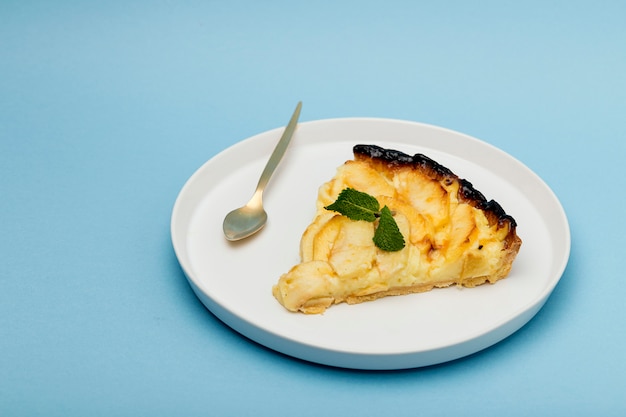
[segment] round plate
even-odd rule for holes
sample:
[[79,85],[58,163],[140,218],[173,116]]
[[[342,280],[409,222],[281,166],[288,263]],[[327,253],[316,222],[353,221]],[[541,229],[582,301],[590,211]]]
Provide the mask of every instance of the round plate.
[[[469,136],[443,128],[412,122],[385,119],[349,118],[300,123],[289,148],[263,197],[270,221],[257,235],[237,243],[227,242],[222,233],[222,219],[231,209],[243,205],[251,197],[261,172],[283,130],[276,129],[251,137],[223,151],[204,164],[184,185],[174,205],[171,224],[173,246],[186,277],[198,297],[214,315],[241,334],[267,347],[294,357],[326,365],[359,369],[403,369],[436,364],[466,356],[492,345],[516,331],[535,315],[551,293],[564,271],[570,253],[570,234],[566,215],[556,196],[540,178],[520,162],[497,148]],[[353,157],[351,148],[358,143],[373,144],[402,151],[409,154],[424,153],[468,180],[489,199],[495,199],[518,223],[518,232],[523,244],[509,276],[496,284],[470,288],[453,287],[422,293],[381,299],[356,305],[336,304],[320,316],[288,312],[273,298],[271,290],[281,275],[299,262],[299,243],[301,235],[313,218],[318,188],[334,176],[336,168]]]

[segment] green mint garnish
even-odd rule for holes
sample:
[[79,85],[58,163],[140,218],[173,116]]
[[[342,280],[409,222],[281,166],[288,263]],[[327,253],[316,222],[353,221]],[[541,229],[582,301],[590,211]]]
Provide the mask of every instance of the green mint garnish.
[[373,240],[376,246],[385,251],[398,251],[405,247],[405,243],[404,238],[399,229],[390,209],[386,205],[381,209],[378,227],[376,228]]
[[370,222],[374,222],[378,216],[380,210],[380,206],[377,200],[369,194],[361,192],[351,188],[345,188],[339,195],[336,201],[330,205],[325,207],[325,209],[338,212],[346,216],[352,220],[364,220]]
[[380,205],[376,198],[366,193],[350,188],[345,188],[338,196],[337,200],[333,203],[325,207],[325,209],[338,212],[352,220],[362,220],[370,222],[374,222],[378,217],[379,221],[373,239],[375,245],[381,249],[387,251],[398,251],[405,247],[405,243],[404,238],[400,232],[397,224],[390,209],[386,205],[380,210]]

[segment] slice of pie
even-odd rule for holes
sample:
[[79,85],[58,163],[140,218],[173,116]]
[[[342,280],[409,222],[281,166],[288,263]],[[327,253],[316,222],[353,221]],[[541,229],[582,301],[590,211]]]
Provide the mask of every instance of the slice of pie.
[[[319,188],[316,217],[303,234],[300,245],[301,262],[281,277],[273,289],[273,296],[289,311],[316,314],[324,312],[331,305],[344,302],[353,304],[389,296],[429,291],[436,287],[446,287],[454,284],[473,288],[486,282],[493,283],[508,276],[522,242],[516,233],[516,223],[495,200],[489,201],[466,180],[459,178],[447,168],[420,153],[413,156],[372,145],[357,145],[353,148],[354,158],[338,168],[335,177]],[[348,187],[375,197],[382,206],[388,206],[406,243],[402,250],[390,252],[380,249],[372,242],[377,222],[357,221],[325,208],[337,200],[340,193]]]

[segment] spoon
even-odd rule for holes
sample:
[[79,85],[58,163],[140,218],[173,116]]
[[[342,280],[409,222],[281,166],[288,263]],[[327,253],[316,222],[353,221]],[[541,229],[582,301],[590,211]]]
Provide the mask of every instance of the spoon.
[[264,190],[268,183],[273,173],[283,156],[295,130],[300,112],[303,103],[299,102],[291,118],[274,150],[269,159],[262,173],[253,196],[247,204],[228,213],[225,218],[223,224],[223,231],[227,240],[232,241],[240,240],[248,237],[259,231],[265,224],[267,220],[267,214],[263,207],[262,197]]

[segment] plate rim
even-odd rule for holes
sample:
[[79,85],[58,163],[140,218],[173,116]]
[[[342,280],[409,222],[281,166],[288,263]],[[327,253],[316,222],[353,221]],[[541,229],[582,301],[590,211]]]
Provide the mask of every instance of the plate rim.
[[[560,241],[564,244],[560,263],[555,268],[556,273],[543,290],[534,298],[507,316],[498,321],[497,325],[474,337],[449,346],[439,347],[425,351],[415,351],[388,353],[358,353],[328,349],[290,338],[249,322],[211,298],[200,282],[195,278],[180,245],[180,222],[185,213],[181,213],[186,194],[198,176],[211,165],[228,153],[244,149],[251,143],[276,134],[283,129],[282,127],[271,129],[251,136],[233,144],[215,154],[200,166],[186,181],[177,196],[173,206],[170,227],[171,239],[174,251],[185,276],[196,295],[211,312],[227,325],[251,340],[284,354],[308,361],[333,366],[358,369],[378,369],[383,370],[413,368],[450,361],[477,352],[494,344],[514,333],[526,324],[543,306],[560,280],[567,266],[571,252],[571,235],[568,218],[562,205],[555,193],[543,179],[527,166],[504,150],[470,135],[440,126],[407,120],[372,117],[348,117],[323,119],[301,122],[298,127],[311,128],[336,124],[371,123],[398,124],[446,132],[455,137],[460,137],[481,147],[486,147],[513,162],[542,185],[543,191],[550,194],[562,224],[564,235]],[[371,359],[384,357],[385,365],[373,365]],[[450,348],[456,351],[456,354],[444,354]],[[191,221],[190,215],[187,221],[187,230]],[[511,322],[517,322],[503,331]]]

